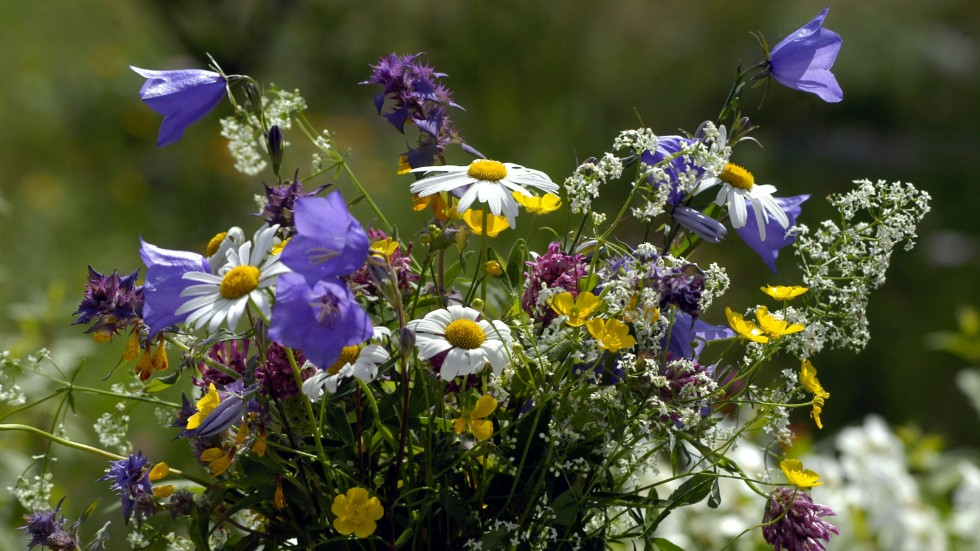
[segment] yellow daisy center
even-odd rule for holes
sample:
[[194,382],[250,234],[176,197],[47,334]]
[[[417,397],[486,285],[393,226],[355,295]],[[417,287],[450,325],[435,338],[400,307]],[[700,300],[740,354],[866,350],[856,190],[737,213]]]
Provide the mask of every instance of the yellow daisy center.
[[507,169],[502,163],[493,160],[479,159],[472,162],[469,166],[467,173],[469,176],[480,180],[491,181],[499,181],[507,176]]
[[233,268],[223,276],[220,286],[220,292],[223,297],[227,299],[237,299],[246,295],[258,287],[260,272],[258,268],[250,265],[241,265]]
[[486,337],[484,332],[476,322],[466,319],[455,320],[448,324],[445,331],[445,336],[447,341],[456,348],[467,349],[475,349],[480,347],[483,343]]
[[206,256],[211,256],[215,254],[218,250],[221,244],[226,237],[228,232],[220,232],[213,237],[208,243],[206,249]]
[[754,185],[754,177],[751,172],[740,166],[735,164],[729,163],[718,177],[722,180],[737,188],[745,190],[750,190]]
[[349,363],[352,364],[358,359],[361,349],[358,345],[344,346],[341,351],[338,360],[326,371],[331,375],[336,374],[345,365]]

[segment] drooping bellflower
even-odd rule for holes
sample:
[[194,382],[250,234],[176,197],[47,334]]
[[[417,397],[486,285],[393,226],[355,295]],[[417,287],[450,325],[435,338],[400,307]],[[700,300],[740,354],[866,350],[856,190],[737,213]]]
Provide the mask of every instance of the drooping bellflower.
[[226,90],[226,79],[216,72],[192,69],[165,71],[148,70],[130,66],[132,70],[147,79],[139,93],[141,99],[151,108],[164,116],[158,137],[157,146],[162,147],[178,141],[183,135],[186,128],[212,110],[224,97]]
[[[361,225],[349,212],[340,192],[334,191],[326,197],[300,197],[296,199],[293,216],[297,233],[291,239],[280,255],[281,262],[296,273],[303,275],[308,285],[313,287],[319,280],[349,275],[363,265],[367,257],[369,246],[368,237]],[[370,334],[361,341],[370,338]]]
[[[793,227],[802,209],[801,205],[811,196],[806,194],[791,197],[773,197],[774,201],[785,214],[788,222],[786,228],[782,227],[780,223],[772,218],[763,223],[767,226],[767,231],[761,233],[758,224],[758,217],[752,215],[754,207],[750,204],[746,205],[748,213],[745,225],[736,229],[736,233],[750,248],[758,254],[773,273],[777,273],[775,262],[781,249],[795,242],[795,234],[786,230]],[[765,239],[760,235],[765,233]]]
[[141,240],[140,255],[147,268],[144,289],[144,322],[148,325],[150,338],[167,327],[184,321],[188,314],[177,315],[176,312],[186,300],[181,293],[196,282],[182,278],[184,274],[190,272],[199,272],[212,273],[211,263],[204,256],[190,252],[164,249]]
[[790,88],[815,94],[826,102],[835,103],[843,99],[842,91],[831,69],[839,52],[842,40],[838,34],[822,27],[825,18],[829,10],[828,6],[808,23],[781,40],[769,53],[769,73],[780,83]]

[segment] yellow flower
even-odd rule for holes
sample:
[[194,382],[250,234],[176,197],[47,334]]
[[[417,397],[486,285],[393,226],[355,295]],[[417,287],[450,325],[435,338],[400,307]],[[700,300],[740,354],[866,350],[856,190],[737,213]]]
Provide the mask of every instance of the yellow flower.
[[498,277],[503,274],[503,269],[499,262],[494,260],[490,260],[485,263],[484,269],[485,273],[486,273],[492,277]]
[[204,450],[200,455],[200,461],[208,463],[208,466],[213,476],[218,476],[224,473],[229,468],[233,458],[234,450],[226,451],[221,448],[214,447]]
[[804,326],[800,324],[790,324],[786,321],[777,318],[770,313],[766,307],[762,306],[756,309],[756,316],[760,329],[765,333],[773,337],[778,338],[782,336],[799,332],[804,330]]
[[776,300],[783,301],[787,301],[792,299],[805,293],[808,289],[807,287],[797,286],[775,286],[770,285],[761,288],[761,290]]
[[436,194],[424,197],[419,197],[416,193],[413,197],[413,203],[412,210],[418,212],[424,210],[432,203],[434,219],[443,222],[449,219],[447,211],[447,205],[441,194]]
[[802,360],[800,382],[804,389],[814,395],[811,416],[819,429],[823,428],[820,416],[825,400],[831,396],[822,386],[817,378],[817,369],[807,360]]
[[206,394],[200,399],[196,403],[198,411],[187,419],[186,430],[192,430],[198,428],[203,420],[220,404],[220,397],[213,383],[211,383]]
[[153,467],[149,473],[149,479],[152,481],[156,481],[166,477],[170,471],[168,464],[165,462],[160,462]]
[[519,192],[515,191],[513,195],[517,202],[523,206],[528,212],[542,215],[550,213],[561,207],[561,199],[556,195],[549,193],[539,197],[525,195]]
[[629,332],[628,326],[616,319],[603,320],[598,318],[589,320],[586,325],[588,331],[596,340],[601,347],[611,353],[616,353],[623,349],[629,348],[635,345],[637,341]]
[[407,155],[399,155],[399,165],[396,174],[401,175],[408,174],[412,169],[411,165],[409,164]]
[[158,498],[166,498],[172,495],[175,489],[174,485],[163,485],[159,486],[153,487],[152,491],[154,496]]
[[281,477],[278,477],[277,482],[276,489],[274,495],[274,499],[273,506],[278,510],[283,510],[286,506],[286,500],[284,494]]
[[730,308],[726,307],[726,316],[730,325],[734,331],[744,338],[755,342],[764,343],[768,342],[769,338],[763,334],[762,330],[750,321],[744,320],[742,315],[731,310]]
[[382,240],[378,240],[371,244],[369,252],[370,254],[383,257],[387,259],[391,257],[399,248],[399,243],[390,237]]
[[550,304],[551,308],[558,314],[567,317],[566,323],[570,326],[575,327],[579,327],[585,324],[586,320],[603,305],[603,301],[590,292],[587,291],[579,293],[576,298],[571,292],[566,292],[556,295],[551,299]]
[[[461,216],[462,220],[464,221],[474,234],[483,235],[484,231],[484,214],[482,210],[467,209]],[[491,237],[495,237],[504,230],[510,227],[505,216],[498,216],[491,213],[487,213],[489,220],[487,231],[487,236]]]
[[375,521],[379,520],[384,514],[384,509],[377,497],[369,497],[368,491],[363,488],[356,487],[348,490],[346,495],[342,494],[336,496],[331,508],[332,513],[338,517],[333,522],[334,527],[344,536],[353,534],[359,538],[366,538],[374,533],[377,526]]
[[487,440],[493,433],[493,422],[484,418],[491,414],[498,407],[498,401],[492,396],[487,394],[480,397],[472,410],[468,412],[464,412],[462,416],[454,421],[454,432],[459,435],[466,431],[470,432],[481,442]]
[[800,488],[808,488],[821,485],[824,483],[819,481],[820,475],[810,470],[803,470],[801,461],[796,460],[784,460],[780,463],[780,467],[790,484],[794,485]]
[[121,361],[129,361],[138,358],[142,349],[140,345],[139,336],[139,330],[134,327],[127,342],[122,356]]

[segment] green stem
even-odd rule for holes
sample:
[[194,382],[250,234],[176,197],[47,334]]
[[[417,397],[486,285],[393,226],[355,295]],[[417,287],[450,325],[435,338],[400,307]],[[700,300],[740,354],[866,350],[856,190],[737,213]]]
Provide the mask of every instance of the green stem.
[[[319,461],[324,465],[328,465],[328,463],[322,441],[321,427],[312,408],[312,404],[310,398],[304,393],[300,392],[303,398],[303,404],[312,427]],[[298,389],[302,389],[303,380],[300,369],[291,348],[285,347],[290,366]]]

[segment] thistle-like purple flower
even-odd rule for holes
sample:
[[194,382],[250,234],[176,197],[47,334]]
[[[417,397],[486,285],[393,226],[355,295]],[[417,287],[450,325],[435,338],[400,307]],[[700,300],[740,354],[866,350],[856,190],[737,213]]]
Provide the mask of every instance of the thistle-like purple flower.
[[670,305],[674,305],[681,311],[695,318],[699,317],[701,296],[705,285],[705,275],[696,265],[690,263],[680,267],[668,268],[654,267],[652,278],[656,285],[661,298],[659,304],[661,311]]
[[143,286],[136,285],[139,269],[127,276],[121,276],[116,269],[110,275],[106,276],[89,266],[88,281],[81,303],[74,315],[80,316],[71,325],[95,322],[86,332],[102,334],[111,338],[127,327],[131,326],[143,317]]
[[526,263],[530,270],[524,274],[529,283],[521,299],[522,309],[534,319],[549,323],[556,315],[550,307],[538,304],[538,298],[544,284],[550,289],[559,288],[578,296],[578,280],[587,275],[587,266],[581,254],[568,254],[561,251],[559,242],[552,242],[545,254],[539,256],[534,260]]
[[165,328],[185,320],[189,314],[176,315],[175,313],[186,301],[186,297],[181,297],[181,292],[197,282],[182,278],[183,274],[194,271],[212,273],[211,265],[205,256],[190,252],[163,249],[141,240],[140,255],[147,269],[143,293],[145,301],[144,306],[144,321],[149,329],[149,336],[152,337]]
[[216,107],[226,93],[226,79],[219,74],[209,71],[191,69],[168,71],[146,70],[131,66],[132,70],[147,79],[139,93],[142,100],[155,111],[164,116],[158,137],[157,146],[162,147],[178,141],[183,135],[186,128]]
[[[336,362],[343,347],[363,343],[373,336],[373,326],[366,312],[355,302],[352,294],[344,282],[337,278],[330,278],[318,281],[311,286],[301,274],[287,273],[281,276],[278,283],[276,300],[268,334],[272,340],[286,346],[301,350],[310,361],[320,369],[328,369]],[[292,242],[287,248],[294,246]]]
[[324,185],[311,192],[304,192],[297,172],[292,183],[284,182],[274,187],[265,185],[266,203],[258,215],[263,217],[270,226],[278,224],[282,228],[290,230],[294,227],[294,212],[297,198],[315,196],[325,189],[329,184]]
[[828,507],[814,503],[808,492],[792,487],[779,487],[770,494],[765,508],[762,531],[764,539],[777,551],[821,551],[825,549],[823,542],[828,542],[833,535],[841,532],[835,527],[821,517],[837,515]]
[[829,10],[828,6],[808,23],[781,40],[769,53],[769,73],[780,83],[790,88],[815,94],[826,102],[835,103],[843,99],[842,91],[831,69],[839,52],[842,40],[838,34],[822,27],[823,22]]
[[296,273],[304,276],[309,286],[314,286],[319,280],[349,275],[363,265],[367,257],[369,244],[367,235],[360,224],[349,212],[346,204],[337,190],[325,197],[298,197],[295,202],[294,220],[297,233],[291,239],[280,255],[281,262]]
[[28,542],[29,550],[40,545],[52,550],[73,550],[78,548],[77,532],[80,522],[76,522],[66,531],[64,527],[67,520],[58,514],[65,498],[61,499],[53,511],[33,512],[24,516],[27,525],[22,527],[32,539]]
[[98,480],[112,480],[111,489],[116,491],[120,495],[123,514],[127,525],[131,517],[135,506],[138,522],[153,513],[153,509],[148,509],[142,496],[149,496],[152,506],[152,485],[149,478],[150,467],[145,456],[140,451],[126,459],[110,462],[110,467],[106,475]]
[[746,201],[747,215],[745,225],[736,229],[736,233],[752,250],[759,254],[765,264],[773,273],[777,273],[775,262],[781,249],[793,243],[796,237],[794,233],[788,232],[786,228],[792,228],[801,212],[801,206],[811,195],[806,194],[790,197],[773,197],[774,201],[786,214],[788,221],[788,225],[785,229],[771,216],[766,223],[766,240],[761,239],[757,219],[754,215],[753,205]]
[[[211,360],[228,367],[239,374],[245,373],[247,362],[250,339],[217,342],[208,349],[207,355]],[[225,372],[211,366],[206,362],[202,361],[197,365],[201,375],[201,379],[193,378],[194,385],[206,388],[212,383],[218,386],[228,385],[237,379]]]

